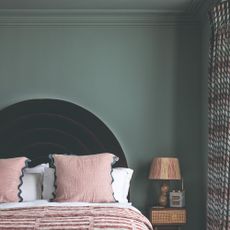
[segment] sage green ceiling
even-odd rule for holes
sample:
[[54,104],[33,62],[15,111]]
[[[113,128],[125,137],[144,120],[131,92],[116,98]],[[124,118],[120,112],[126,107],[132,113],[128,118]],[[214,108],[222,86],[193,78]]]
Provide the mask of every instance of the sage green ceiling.
[[195,11],[200,5],[204,0],[0,0],[0,9],[70,9],[93,10],[97,9],[110,10],[118,10],[122,9],[127,10],[139,10],[159,12],[184,12]]

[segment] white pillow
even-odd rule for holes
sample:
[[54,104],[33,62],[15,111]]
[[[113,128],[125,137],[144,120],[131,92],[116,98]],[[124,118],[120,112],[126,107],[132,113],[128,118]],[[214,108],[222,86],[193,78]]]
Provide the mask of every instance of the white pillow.
[[[132,169],[128,168],[116,167],[118,168],[113,168],[112,175],[113,179],[112,186],[114,194],[114,198],[120,203],[128,203],[128,199],[127,198],[129,190],[130,185],[130,181],[132,177],[133,171]],[[45,168],[43,180],[43,190],[42,195],[43,199],[49,200],[53,199],[53,193],[55,192],[54,183],[54,169],[52,168]]]
[[44,174],[45,169],[48,168],[49,168],[49,164],[48,163],[44,163],[42,164],[41,164],[31,168],[26,168],[24,169],[24,173],[37,173]]
[[42,175],[38,173],[25,173],[23,177],[23,183],[21,187],[21,197],[23,198],[23,202],[30,201],[38,200],[41,199],[42,191]]
[[52,168],[46,168],[44,172],[43,183],[43,187],[42,198],[46,200],[50,200],[54,198],[53,195],[54,191],[55,193],[54,180],[54,169]]
[[43,176],[45,169],[46,168],[50,166],[47,164],[42,164],[32,168],[28,168],[24,169],[24,175],[22,178],[22,183],[23,181],[21,188],[21,197],[23,198],[23,202],[27,201],[31,201],[38,200],[42,198],[42,188]]
[[113,168],[112,175],[112,176],[114,180],[112,184],[112,186],[114,194],[114,198],[120,203],[128,203],[128,199],[127,198],[129,190],[131,178],[132,178],[133,170],[129,168],[116,167],[118,168]]

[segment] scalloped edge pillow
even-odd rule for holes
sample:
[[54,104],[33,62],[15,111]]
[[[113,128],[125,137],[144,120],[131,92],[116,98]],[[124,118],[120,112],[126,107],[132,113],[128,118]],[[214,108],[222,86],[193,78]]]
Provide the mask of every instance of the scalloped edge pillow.
[[[121,167],[114,167],[112,172],[113,182],[112,181],[113,194],[116,201],[120,203],[127,203],[129,202],[127,198],[129,191],[131,178],[134,170],[129,168]],[[54,168],[45,168],[44,174],[43,185],[42,198],[46,200],[50,200],[54,199],[55,187],[54,188],[55,179],[54,175],[55,171]]]
[[56,175],[56,180],[55,184],[56,186],[55,197],[54,201],[59,202],[96,202],[101,203],[116,202],[116,201],[113,195],[112,182],[113,181],[112,174],[112,166],[119,158],[114,155],[110,153],[100,153],[102,154],[84,155],[85,156],[72,155],[54,154],[50,156],[53,161]]
[[24,170],[24,174],[22,179],[23,183],[21,187],[21,196],[23,200],[23,202],[39,200],[42,199],[42,190],[44,177],[44,173],[47,168],[49,168],[49,164],[47,163],[43,163],[31,168],[27,168]]
[[112,175],[114,180],[112,184],[112,187],[114,192],[114,196],[116,200],[120,203],[128,203],[128,199],[127,199],[129,191],[131,178],[132,178],[133,172],[134,170],[129,168],[121,167],[115,167],[117,168],[113,168],[113,170]]
[[20,188],[22,184],[23,171],[26,167],[29,160],[28,158],[24,157],[16,157],[14,158],[0,159],[0,177],[1,175],[0,183],[0,203],[11,202],[21,202],[22,200],[21,193],[21,189]]

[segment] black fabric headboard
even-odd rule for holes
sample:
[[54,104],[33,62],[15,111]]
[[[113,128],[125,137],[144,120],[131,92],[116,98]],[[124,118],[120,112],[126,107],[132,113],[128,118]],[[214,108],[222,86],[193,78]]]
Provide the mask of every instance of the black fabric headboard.
[[127,161],[120,145],[116,138],[107,126],[98,118],[94,114],[79,106],[72,103],[61,100],[47,99],[35,99],[17,103],[6,108],[0,111],[0,158],[5,158],[19,156],[26,156],[32,160],[30,167],[32,166],[49,161],[48,155],[54,153],[62,153],[82,155],[99,153],[102,152],[111,152],[118,156],[120,159],[114,166],[127,167]]

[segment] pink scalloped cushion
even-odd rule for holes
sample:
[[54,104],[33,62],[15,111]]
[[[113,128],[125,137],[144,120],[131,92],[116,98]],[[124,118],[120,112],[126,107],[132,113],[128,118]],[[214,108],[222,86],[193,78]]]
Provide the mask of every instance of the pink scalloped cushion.
[[20,179],[21,174],[22,176],[22,170],[25,166],[27,158],[25,157],[15,157],[17,158],[0,159],[0,203],[7,202],[17,202],[20,200],[19,195],[19,186],[21,182]]
[[82,156],[70,155],[65,155],[53,154],[54,163],[56,168],[56,187],[57,185],[55,201],[60,202],[116,202],[113,195],[112,182],[112,164],[118,159],[115,155],[108,153],[101,153],[103,154],[87,155]]

